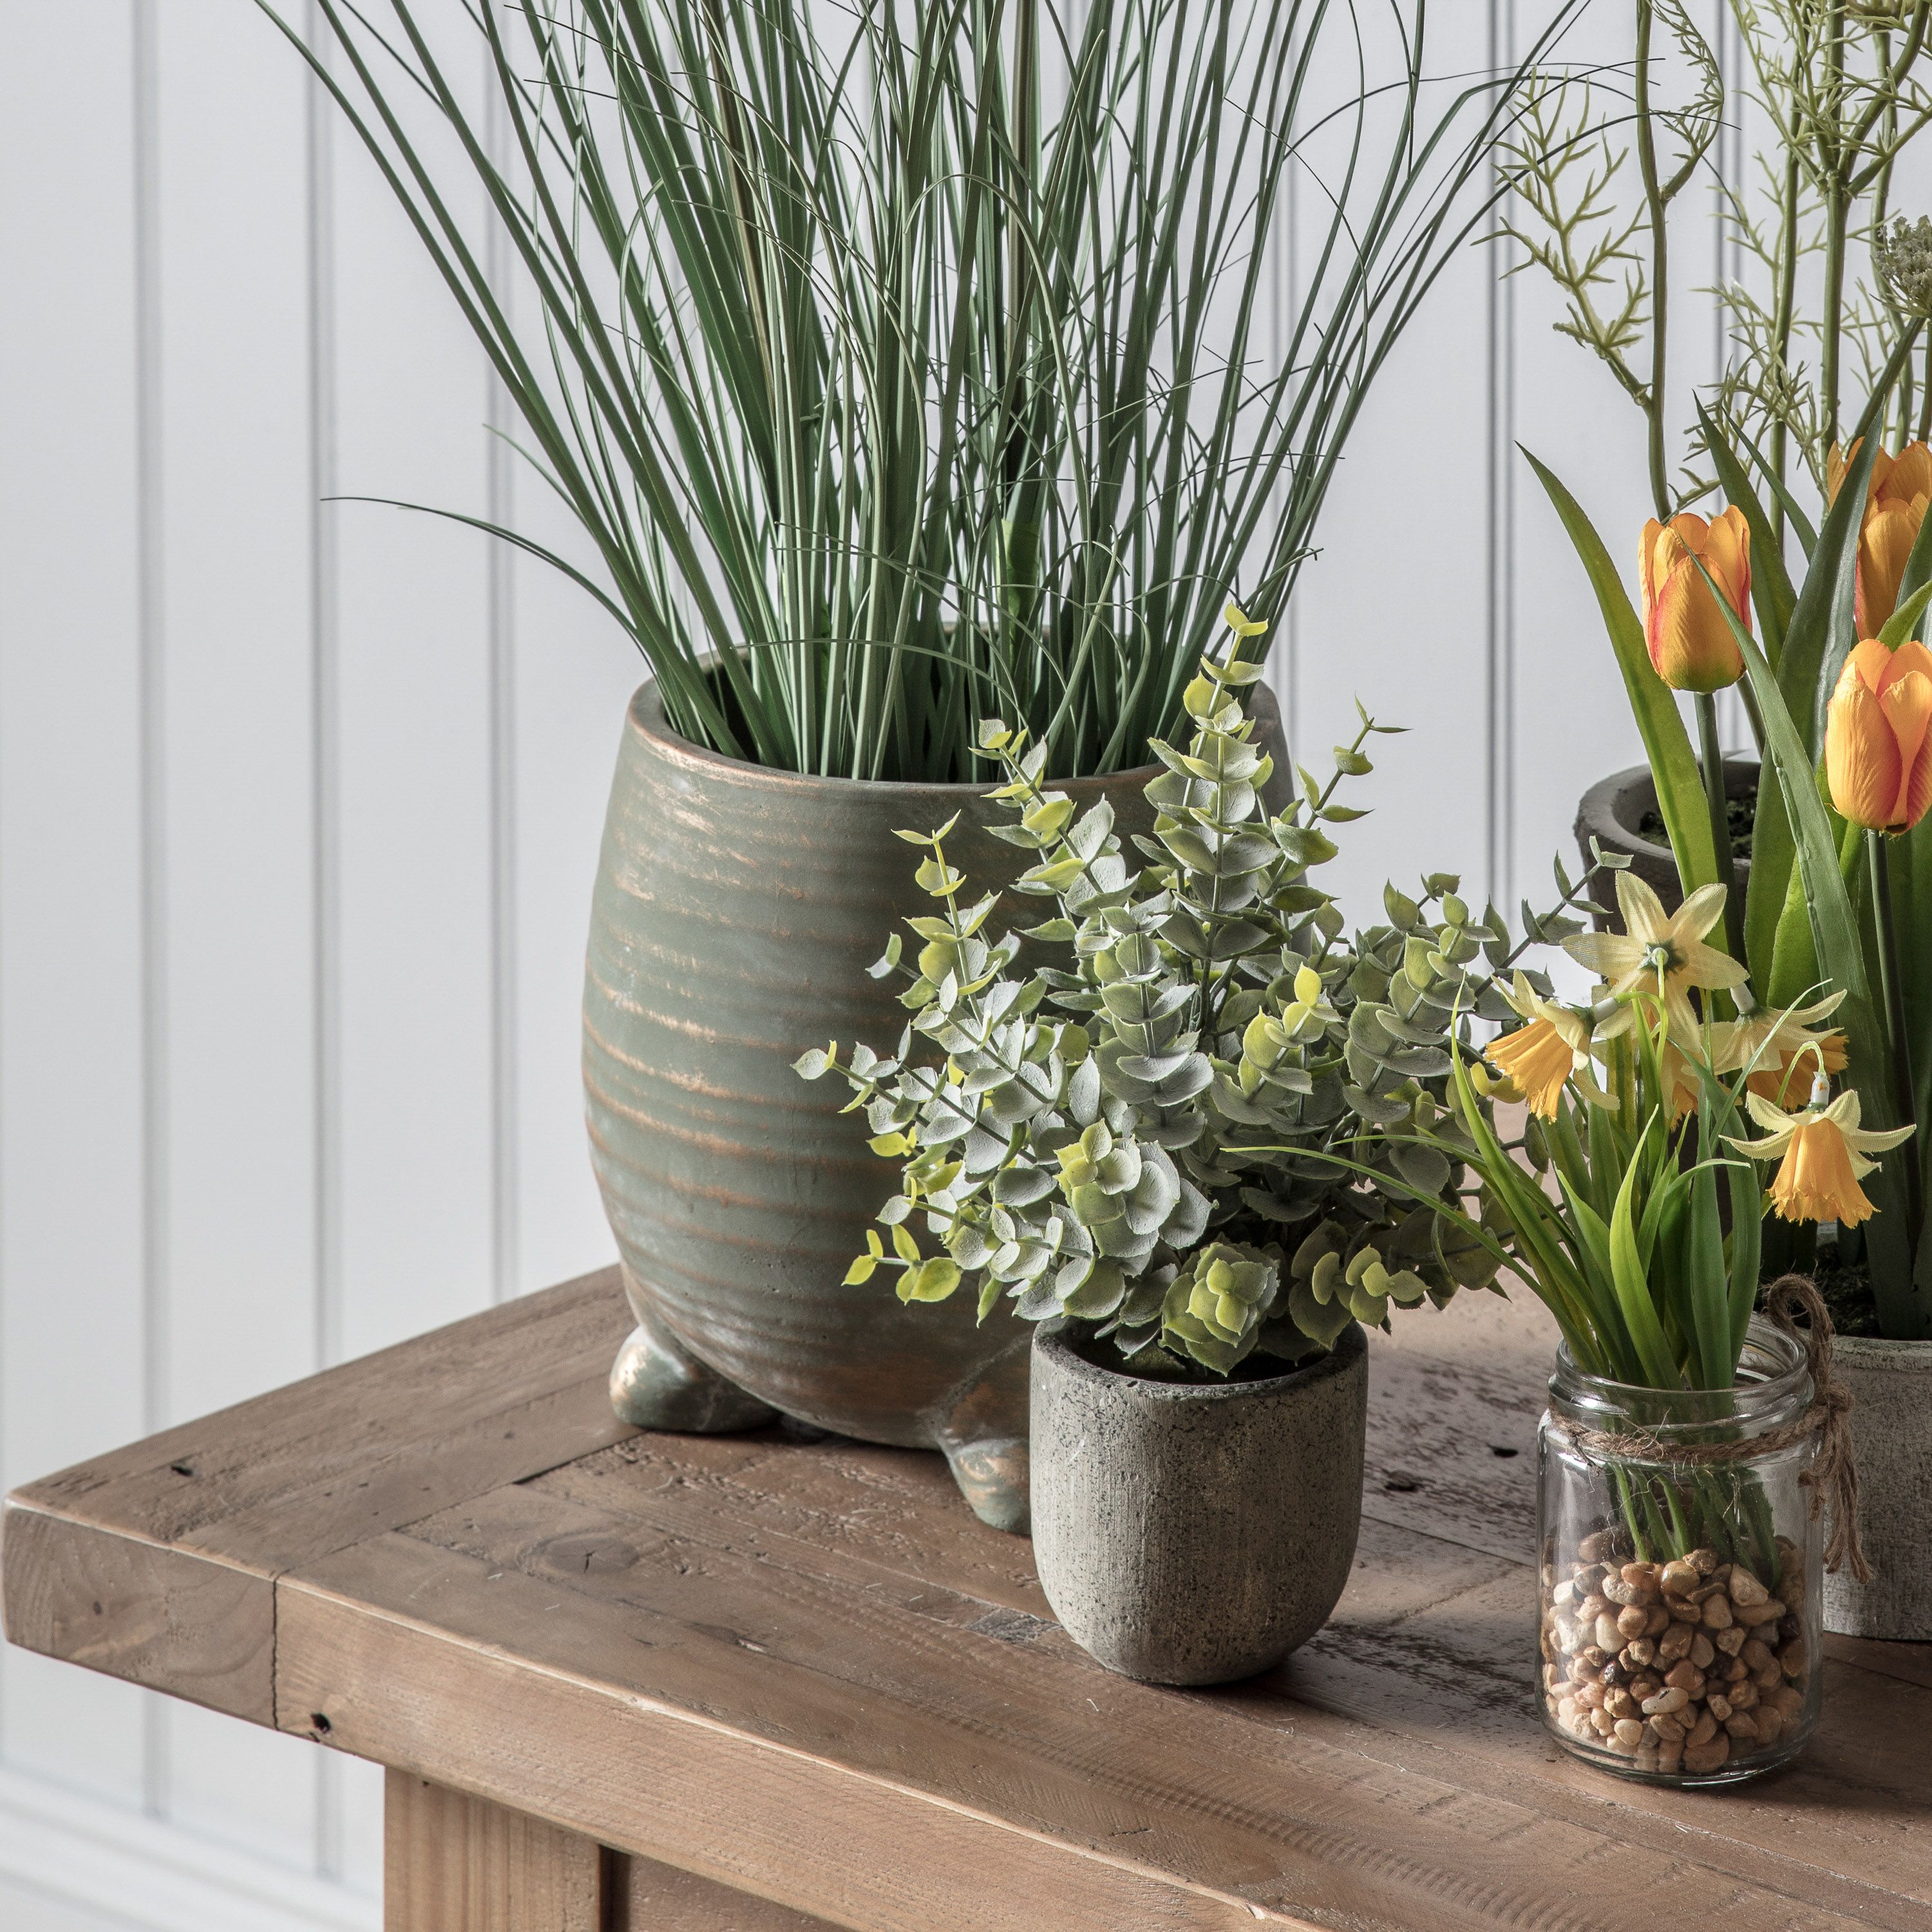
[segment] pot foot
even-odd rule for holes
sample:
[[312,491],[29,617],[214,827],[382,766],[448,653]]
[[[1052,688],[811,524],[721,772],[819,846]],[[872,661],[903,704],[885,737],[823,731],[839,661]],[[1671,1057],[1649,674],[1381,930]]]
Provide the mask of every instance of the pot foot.
[[689,1433],[728,1432],[758,1426],[773,1420],[776,1412],[688,1354],[672,1336],[657,1325],[641,1322],[620,1348],[611,1370],[609,1386],[612,1409],[620,1420],[640,1428]]
[[1030,1528],[1029,1462],[1028,1438],[1024,1436],[997,1436],[958,1441],[942,1437],[938,1444],[964,1498],[979,1519],[995,1529],[1016,1534],[1027,1534]]

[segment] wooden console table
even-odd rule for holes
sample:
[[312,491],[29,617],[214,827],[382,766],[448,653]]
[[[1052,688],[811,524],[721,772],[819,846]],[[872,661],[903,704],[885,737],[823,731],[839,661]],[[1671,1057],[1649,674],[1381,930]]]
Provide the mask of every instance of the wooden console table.
[[1214,1693],[1164,1691],[1108,1676],[1060,1633],[1031,1574],[1029,1545],[974,1521],[935,1456],[766,1432],[708,1438],[637,1434],[610,1420],[604,1377],[627,1321],[610,1271],[530,1298],[28,1486],[9,1501],[2,1573],[13,1641],[387,1765],[390,1932],[1126,1932],[1316,1925],[1359,1932],[1504,1928],[1816,1932],[1856,1927],[1932,1931],[1932,1648],[1833,1641],[1823,1726],[1796,1768],[1738,1792],[1675,1796],[1611,1781],[1560,1756],[1531,1710],[1532,1440],[1551,1336],[1539,1310],[1470,1294],[1376,1346],[1366,1520],[1353,1584],[1331,1626],[1274,1676]]

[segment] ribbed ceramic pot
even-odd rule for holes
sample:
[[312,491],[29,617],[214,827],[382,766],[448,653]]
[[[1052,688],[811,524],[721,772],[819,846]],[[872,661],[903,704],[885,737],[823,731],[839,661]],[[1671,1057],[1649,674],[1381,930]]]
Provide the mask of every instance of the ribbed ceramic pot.
[[1034,1558],[1040,1584],[1064,1628],[1107,1667],[1142,1680],[1178,1684],[1214,1684],[1247,1677],[1277,1664],[1326,1622],[1348,1581],[1359,1531],[1365,1440],[1368,1353],[1360,1328],[1351,1323],[1328,1356],[1280,1377],[1200,1385],[1128,1376],[1087,1358],[1060,1323],[1042,1324],[1032,1358],[1032,1484]]
[[[604,836],[586,964],[583,1062],[593,1162],[638,1324],[612,1371],[614,1406],[639,1426],[704,1431],[749,1426],[778,1412],[865,1441],[940,1448],[982,1518],[1011,1530],[1025,1526],[1028,1328],[1000,1309],[978,1324],[973,1296],[908,1309],[878,1282],[847,1288],[842,1278],[895,1182],[841,1080],[803,1081],[791,1069],[800,1052],[831,1040],[890,1050],[908,1020],[894,982],[867,974],[902,917],[928,908],[913,877],[918,856],[893,831],[932,829],[960,814],[947,855],[978,889],[1008,884],[1028,858],[983,829],[1000,818],[979,786],[848,781],[795,775],[720,757],[672,733],[652,684],[629,706]],[[1142,771],[1056,783],[1082,802],[1107,796],[1125,831],[1149,829]],[[1273,701],[1262,692],[1255,706],[1264,746],[1279,736]],[[1012,922],[1031,922],[1031,905],[1018,905]]]
[[1932,1342],[1836,1336],[1832,1342],[1832,1375],[1852,1395],[1851,1425],[1859,1482],[1858,1520],[1861,1543],[1874,1574],[1870,1582],[1860,1585],[1846,1569],[1823,1576],[1825,1627],[1834,1634],[1890,1640],[1932,1641]]

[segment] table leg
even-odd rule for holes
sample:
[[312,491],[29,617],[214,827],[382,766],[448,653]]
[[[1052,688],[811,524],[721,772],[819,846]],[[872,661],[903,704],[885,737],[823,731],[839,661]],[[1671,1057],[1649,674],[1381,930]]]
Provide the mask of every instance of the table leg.
[[392,1768],[387,1772],[385,1810],[385,1932],[603,1932],[610,1921],[606,1900],[614,1859],[596,1843],[517,1811],[455,1792]]

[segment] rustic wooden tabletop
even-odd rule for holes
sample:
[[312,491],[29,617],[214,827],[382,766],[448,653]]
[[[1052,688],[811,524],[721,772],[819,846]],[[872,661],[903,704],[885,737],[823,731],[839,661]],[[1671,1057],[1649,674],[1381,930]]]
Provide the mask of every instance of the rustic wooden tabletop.
[[1352,1586],[1329,1628],[1273,1675],[1215,1692],[1161,1690],[1105,1673],[1059,1632],[1031,1572],[1029,1544],[976,1523],[934,1456],[765,1432],[712,1438],[637,1434],[610,1419],[604,1375],[626,1321],[613,1270],[550,1290],[32,1484],[10,1499],[0,1578],[13,1641],[388,1765],[390,1932],[1036,1932],[1288,1924],[1372,1929],[1932,1928],[1932,1648],[1832,1640],[1823,1724],[1796,1768],[1734,1791],[1677,1795],[1615,1782],[1562,1756],[1532,1713],[1533,1435],[1553,1336],[1535,1304],[1470,1295],[1375,1342],[1366,1520]]

